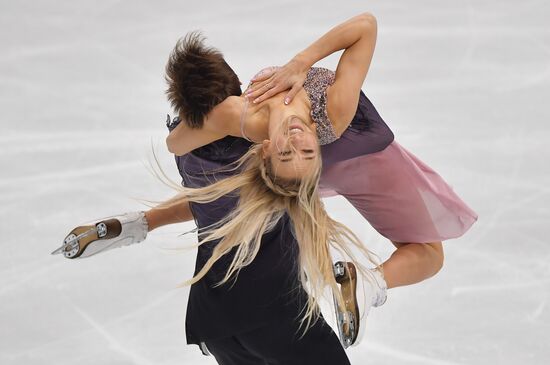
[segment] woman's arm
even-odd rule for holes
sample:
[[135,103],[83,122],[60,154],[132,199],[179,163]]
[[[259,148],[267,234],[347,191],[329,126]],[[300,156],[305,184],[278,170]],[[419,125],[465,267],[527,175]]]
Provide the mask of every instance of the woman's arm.
[[336,71],[335,80],[333,84],[327,89],[327,112],[329,117],[332,122],[336,135],[339,136],[346,130],[353,118],[356,112],[362,85],[365,79],[371,63],[375,47],[377,34],[377,23],[375,17],[369,14],[364,14],[353,19],[352,35],[349,35],[348,41],[356,40],[349,46],[345,50],[340,58]]
[[205,117],[203,128],[191,128],[183,121],[179,123],[177,127],[172,130],[166,139],[168,150],[178,156],[183,155],[195,149],[213,142],[229,135],[241,135],[237,132],[239,129],[240,116],[241,110],[238,96],[230,96],[213,108],[211,112]]
[[260,102],[287,89],[292,88],[284,102],[288,104],[301,88],[310,67],[320,60],[337,51],[344,49],[336,71],[336,78],[334,84],[329,88],[328,109],[329,116],[335,125],[336,132],[341,134],[352,119],[357,107],[360,89],[366,77],[372,58],[376,42],[377,30],[376,18],[371,13],[364,13],[348,20],[332,29],[304,50],[299,53],[284,66],[264,73],[253,79],[254,85],[247,90],[247,97],[255,98],[254,102]]

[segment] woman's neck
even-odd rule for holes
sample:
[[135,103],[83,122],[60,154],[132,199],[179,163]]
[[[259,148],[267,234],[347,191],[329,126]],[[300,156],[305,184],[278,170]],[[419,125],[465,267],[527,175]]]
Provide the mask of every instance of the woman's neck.
[[[244,123],[244,130],[246,137],[258,143],[266,139],[270,139],[270,137],[283,120],[285,120],[292,115],[296,115],[308,123],[313,123],[310,116],[310,102],[306,92],[302,89],[294,98],[290,105],[285,105],[283,102],[288,91],[282,92],[258,104],[251,103],[253,102],[248,100],[248,106],[246,112]],[[243,109],[245,109],[246,98],[242,97]]]

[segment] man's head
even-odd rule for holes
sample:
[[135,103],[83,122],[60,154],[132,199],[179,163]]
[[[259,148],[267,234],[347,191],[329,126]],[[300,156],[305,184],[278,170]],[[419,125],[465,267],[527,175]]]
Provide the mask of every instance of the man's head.
[[204,117],[218,104],[230,95],[241,95],[240,82],[237,75],[225,61],[221,52],[212,47],[206,47],[203,43],[205,38],[198,32],[191,32],[179,40],[170,55],[166,68],[166,80],[168,84],[167,97],[175,111],[183,121],[193,128],[202,128]]

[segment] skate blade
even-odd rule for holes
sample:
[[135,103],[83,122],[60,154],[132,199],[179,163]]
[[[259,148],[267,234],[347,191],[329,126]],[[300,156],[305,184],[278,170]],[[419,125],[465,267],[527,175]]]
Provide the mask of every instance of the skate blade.
[[81,226],[74,229],[64,240],[63,245],[52,252],[51,255],[64,254],[76,248],[76,246],[79,246],[81,242],[80,241],[89,236],[94,235],[92,239],[97,237],[97,230],[96,226]]
[[50,254],[54,255],[63,253],[67,248],[71,247],[73,243],[95,232],[96,231],[95,227],[93,227],[77,236],[66,239],[68,238],[72,235],[74,235],[76,230],[73,230],[66,238],[63,245],[57,249]]
[[68,245],[62,245],[62,246],[52,252],[51,251],[51,255],[55,255],[60,254],[64,251],[65,251],[66,248],[68,248]]
[[76,258],[82,255],[88,246],[89,245],[98,240],[108,239],[116,237],[120,234],[122,230],[121,223],[116,219],[108,219],[99,222],[94,225],[86,225],[77,227],[65,238],[62,246],[52,252],[52,255],[61,254],[68,258]]
[[340,318],[341,323],[340,328],[341,339],[345,349],[346,348],[355,344],[357,340],[359,332],[359,308],[356,296],[357,282],[357,274],[355,266],[352,262],[337,262],[334,266],[334,272],[337,283],[340,284],[340,290],[345,302],[346,315],[340,313],[335,299],[335,306],[337,314]]

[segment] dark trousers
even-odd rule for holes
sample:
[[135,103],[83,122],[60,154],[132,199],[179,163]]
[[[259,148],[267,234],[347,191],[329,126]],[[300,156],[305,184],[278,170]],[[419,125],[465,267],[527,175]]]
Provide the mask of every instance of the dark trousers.
[[350,365],[349,360],[337,336],[321,316],[316,324],[311,327],[300,340],[304,327],[299,328],[299,320],[291,319],[278,322],[243,333],[225,338],[205,341],[207,348],[220,365],[317,365],[321,364],[340,365]]

